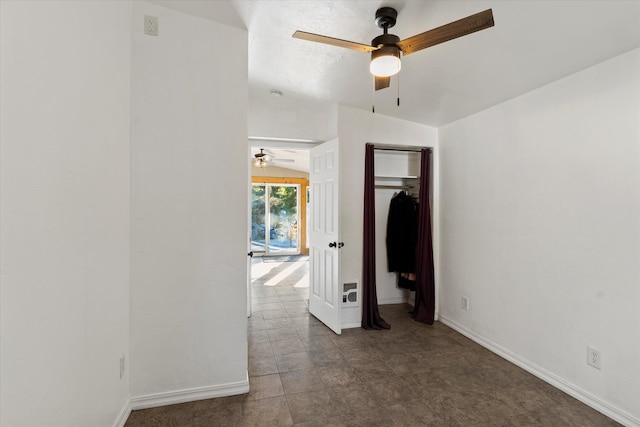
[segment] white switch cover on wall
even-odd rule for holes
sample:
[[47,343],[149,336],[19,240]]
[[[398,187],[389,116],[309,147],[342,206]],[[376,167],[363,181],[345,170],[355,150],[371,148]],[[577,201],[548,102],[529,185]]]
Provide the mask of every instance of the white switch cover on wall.
[[145,15],[144,18],[144,34],[156,36],[158,36],[158,17]]
[[587,350],[587,364],[597,369],[601,370],[602,368],[602,356],[600,351],[588,345]]
[[468,297],[464,296],[462,296],[461,299],[461,307],[463,310],[468,311],[469,309],[469,301]]

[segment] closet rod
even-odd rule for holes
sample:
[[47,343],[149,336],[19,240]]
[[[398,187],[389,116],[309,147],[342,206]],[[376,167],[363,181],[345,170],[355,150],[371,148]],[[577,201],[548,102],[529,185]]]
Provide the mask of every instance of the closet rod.
[[398,189],[409,190],[418,188],[418,186],[402,185],[375,185],[375,188],[384,189]]
[[406,146],[395,145],[373,144],[375,150],[397,151],[410,152],[421,152],[422,148],[423,149],[433,150],[429,147]]

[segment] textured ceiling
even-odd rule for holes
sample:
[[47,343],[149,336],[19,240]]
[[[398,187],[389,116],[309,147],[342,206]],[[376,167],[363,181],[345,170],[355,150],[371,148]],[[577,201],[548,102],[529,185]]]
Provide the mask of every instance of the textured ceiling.
[[[515,97],[619,54],[640,46],[640,0],[534,1],[481,0],[463,1],[441,0],[430,1],[324,0],[303,1],[281,0],[248,1],[244,0],[158,0],[151,2],[248,30],[250,96],[265,102],[275,102],[269,94],[271,89],[278,89],[291,104],[319,106],[338,103],[368,110],[375,101],[376,112],[434,126],[443,125]],[[495,27],[436,46],[403,58],[401,73],[392,79],[391,87],[373,94],[372,78],[368,71],[369,56],[363,53],[291,38],[294,31],[301,30],[368,44],[382,32],[374,24],[375,10],[381,6],[394,6],[399,12],[397,25],[389,31],[402,39],[489,8],[493,9]],[[395,105],[399,93],[401,106]]]

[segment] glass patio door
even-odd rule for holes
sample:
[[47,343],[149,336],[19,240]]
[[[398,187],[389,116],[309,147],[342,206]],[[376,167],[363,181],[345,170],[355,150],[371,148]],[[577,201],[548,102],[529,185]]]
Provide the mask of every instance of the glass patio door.
[[299,208],[299,186],[282,184],[252,184],[252,219],[251,242],[252,251],[266,255],[285,254],[299,254],[299,220],[298,216]]

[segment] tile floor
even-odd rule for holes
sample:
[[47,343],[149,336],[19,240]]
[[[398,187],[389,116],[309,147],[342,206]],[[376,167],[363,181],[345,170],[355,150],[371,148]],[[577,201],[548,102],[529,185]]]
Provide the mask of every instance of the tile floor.
[[244,395],[207,400],[132,412],[125,427],[194,426],[262,426],[368,426],[613,426],[618,424],[592,409],[490,352],[440,323],[429,326],[410,320],[407,305],[380,306],[381,314],[393,327],[387,331],[345,330],[339,337],[308,313],[308,262],[269,263],[257,258],[253,265],[253,315],[249,320],[249,371],[251,392]]

